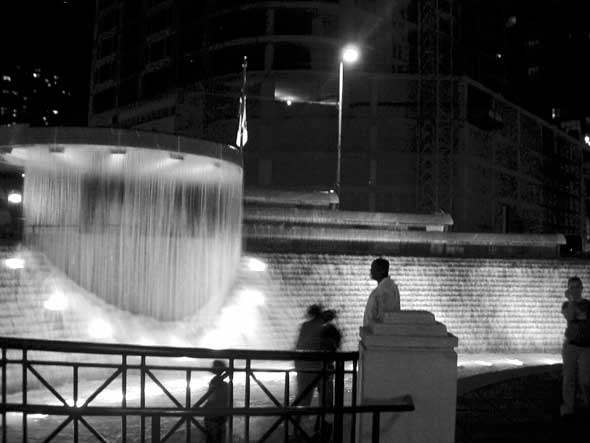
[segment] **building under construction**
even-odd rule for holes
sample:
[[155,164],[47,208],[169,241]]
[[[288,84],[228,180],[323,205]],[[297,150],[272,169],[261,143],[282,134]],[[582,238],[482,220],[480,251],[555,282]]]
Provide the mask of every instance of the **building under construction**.
[[269,2],[226,0],[98,0],[89,119],[91,126],[111,126],[170,132],[230,143],[235,143],[243,57],[248,56],[247,89],[247,117],[249,140],[244,150],[246,187],[329,190],[336,183],[339,67],[340,50],[346,42],[355,42],[363,49],[360,63],[344,68],[340,205],[341,209],[394,212],[445,212],[451,214],[459,231],[564,233],[582,245],[588,235],[587,173],[584,176],[584,146],[578,141],[498,95],[474,80],[462,75],[456,48],[461,26],[458,0],[342,0]]

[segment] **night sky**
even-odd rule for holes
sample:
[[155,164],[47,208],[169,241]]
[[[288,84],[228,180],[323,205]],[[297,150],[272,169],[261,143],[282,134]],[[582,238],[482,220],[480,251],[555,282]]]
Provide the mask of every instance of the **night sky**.
[[0,40],[1,50],[0,69],[9,68],[15,65],[20,65],[30,68],[48,69],[62,76],[72,92],[75,107],[83,114],[87,112],[93,32],[94,0],[20,0],[16,1],[3,1],[0,16]]

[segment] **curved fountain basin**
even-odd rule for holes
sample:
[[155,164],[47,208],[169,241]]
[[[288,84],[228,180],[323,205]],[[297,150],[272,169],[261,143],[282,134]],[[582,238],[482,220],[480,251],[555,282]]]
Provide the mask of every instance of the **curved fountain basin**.
[[0,131],[0,144],[3,162],[24,167],[25,177],[23,197],[26,244],[34,250],[42,252],[79,285],[121,309],[167,321],[196,316],[208,317],[217,310],[229,292],[241,253],[241,223],[242,179],[241,156],[233,147],[208,142],[167,135],[103,129],[61,128],[17,128]]

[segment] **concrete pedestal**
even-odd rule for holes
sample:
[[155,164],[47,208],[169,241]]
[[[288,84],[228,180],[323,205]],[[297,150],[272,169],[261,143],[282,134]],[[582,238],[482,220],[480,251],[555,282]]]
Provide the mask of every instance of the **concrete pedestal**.
[[[358,404],[399,403],[405,395],[412,395],[416,411],[381,415],[380,442],[429,443],[454,443],[457,382],[457,355],[454,349],[458,343],[458,339],[446,331],[445,325],[435,321],[434,315],[425,311],[402,311],[385,315],[384,323],[374,323],[360,329],[360,371],[358,381]],[[371,428],[370,417],[364,417],[359,425],[360,441],[371,441]]]

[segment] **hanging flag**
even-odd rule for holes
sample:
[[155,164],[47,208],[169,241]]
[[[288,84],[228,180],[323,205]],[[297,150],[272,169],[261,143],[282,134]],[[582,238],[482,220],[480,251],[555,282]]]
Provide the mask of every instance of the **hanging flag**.
[[246,92],[245,94],[246,85],[247,57],[244,55],[243,70],[243,79],[240,98],[239,101],[239,111],[238,128],[236,140],[236,145],[241,149],[245,146],[248,140],[247,120],[246,107]]

